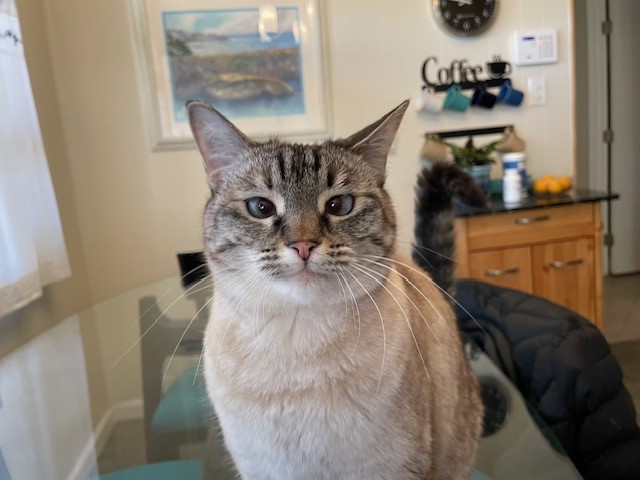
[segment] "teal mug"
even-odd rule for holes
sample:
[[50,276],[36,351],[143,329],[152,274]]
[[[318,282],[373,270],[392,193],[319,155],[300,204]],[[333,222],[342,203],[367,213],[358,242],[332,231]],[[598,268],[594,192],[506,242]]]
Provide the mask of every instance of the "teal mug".
[[463,112],[467,110],[471,102],[471,98],[466,96],[461,93],[461,87],[458,85],[452,85],[446,92],[444,101],[443,108],[447,110],[452,110],[456,111]]

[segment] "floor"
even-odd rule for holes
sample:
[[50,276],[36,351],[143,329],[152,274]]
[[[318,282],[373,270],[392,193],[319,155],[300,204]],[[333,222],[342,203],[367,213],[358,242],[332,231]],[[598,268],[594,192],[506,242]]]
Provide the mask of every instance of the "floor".
[[[612,345],[612,352],[619,362],[623,372],[623,381],[633,399],[636,408],[636,412],[640,412],[640,340],[618,343]],[[635,417],[640,425],[640,417]]]
[[[611,346],[614,355],[619,362],[623,371],[625,385],[631,394],[638,412],[640,412],[640,274],[631,276],[609,277],[604,280],[604,333]],[[142,420],[130,420],[118,424],[99,457],[99,466],[101,474],[145,463],[145,447]]]
[[608,277],[604,279],[603,289],[604,303],[604,334],[608,341],[612,344],[640,339],[640,274],[615,277]]
[[99,474],[104,474],[147,463],[146,462],[146,450],[143,419],[134,419],[116,423],[114,428],[109,438],[98,459]]
[[624,383],[632,396],[636,407],[636,411],[640,413],[640,274],[635,275],[604,278],[604,334],[611,345],[612,351],[622,368]]

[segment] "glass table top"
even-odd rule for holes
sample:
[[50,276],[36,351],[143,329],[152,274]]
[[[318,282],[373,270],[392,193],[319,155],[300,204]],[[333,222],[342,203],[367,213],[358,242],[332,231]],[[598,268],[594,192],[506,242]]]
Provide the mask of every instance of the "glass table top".
[[[171,277],[127,292],[70,317],[0,360],[0,480],[69,479],[135,480],[140,479],[218,480],[237,478],[219,432],[212,409],[207,399],[199,366],[203,332],[207,321],[211,287],[200,283],[185,290],[178,277]],[[484,397],[491,407],[485,423],[488,434],[481,440],[476,466],[478,478],[503,479],[581,479],[569,460],[535,422],[516,388],[483,353],[469,348],[471,364],[482,385]]]

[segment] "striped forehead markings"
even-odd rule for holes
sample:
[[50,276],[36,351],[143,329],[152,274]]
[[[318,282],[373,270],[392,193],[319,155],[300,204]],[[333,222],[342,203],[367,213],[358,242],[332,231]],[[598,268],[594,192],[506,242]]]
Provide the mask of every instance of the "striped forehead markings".
[[306,174],[313,172],[318,175],[321,169],[322,161],[318,146],[291,145],[284,148],[278,149],[276,156],[280,177],[283,182],[290,181],[295,178],[299,181],[303,179]]
[[312,148],[311,151],[312,156],[314,160],[314,170],[317,176],[319,172],[321,165],[321,157],[318,148]]
[[[323,153],[322,145],[303,145],[295,144],[293,145],[282,145],[277,148],[275,152],[275,162],[272,164],[274,169],[269,169],[269,177],[265,176],[265,183],[268,189],[273,189],[273,183],[279,174],[280,179],[282,183],[287,184],[294,182],[300,182],[310,175],[315,175],[316,182],[325,184],[325,188],[333,188],[338,181],[338,173],[334,162],[328,161]],[[345,178],[339,181],[346,185],[350,182]]]
[[280,173],[281,179],[282,181],[286,181],[286,173],[285,164],[284,151],[281,149],[279,149],[277,155],[278,162]]

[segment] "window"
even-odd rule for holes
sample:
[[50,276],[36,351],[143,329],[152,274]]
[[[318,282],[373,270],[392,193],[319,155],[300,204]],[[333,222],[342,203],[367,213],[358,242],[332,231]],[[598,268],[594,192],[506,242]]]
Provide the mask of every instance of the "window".
[[68,277],[70,270],[55,197],[44,150],[22,45],[21,36],[14,0],[0,0],[0,317],[21,307],[41,295],[43,286]]

